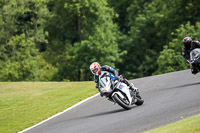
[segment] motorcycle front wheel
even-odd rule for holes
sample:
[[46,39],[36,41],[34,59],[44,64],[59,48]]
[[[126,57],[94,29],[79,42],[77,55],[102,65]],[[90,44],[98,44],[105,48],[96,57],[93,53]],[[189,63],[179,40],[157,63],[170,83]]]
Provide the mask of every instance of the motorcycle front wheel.
[[131,108],[127,102],[125,102],[125,100],[120,97],[116,92],[113,96],[114,101],[118,103],[121,107],[127,110],[130,110]]

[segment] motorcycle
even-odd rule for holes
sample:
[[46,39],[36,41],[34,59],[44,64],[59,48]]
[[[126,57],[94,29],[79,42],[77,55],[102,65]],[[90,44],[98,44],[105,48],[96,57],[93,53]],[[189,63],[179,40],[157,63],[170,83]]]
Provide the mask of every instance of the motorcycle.
[[[142,105],[144,101],[139,94],[139,93],[133,91],[129,86],[122,82],[122,80],[114,80],[114,77],[108,72],[102,72],[102,73],[99,77],[99,81],[100,87],[98,88],[100,93],[104,95],[101,96],[105,96],[109,101],[116,103],[122,107],[123,108],[127,110],[131,109],[134,106],[132,105],[136,105],[138,106]],[[122,76],[120,76],[120,79],[122,79]]]
[[190,62],[189,60],[190,66],[194,67],[197,71],[198,73],[200,70],[200,48],[195,48],[197,49],[193,49],[190,53]]

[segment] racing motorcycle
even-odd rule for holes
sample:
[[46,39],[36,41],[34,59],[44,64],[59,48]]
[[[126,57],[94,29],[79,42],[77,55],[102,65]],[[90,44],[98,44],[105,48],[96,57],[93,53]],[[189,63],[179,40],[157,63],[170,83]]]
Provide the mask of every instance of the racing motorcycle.
[[140,106],[141,105],[142,105],[144,101],[139,94],[140,93],[135,92],[128,86],[120,80],[121,79],[124,77],[120,76],[120,79],[118,80],[114,80],[114,77],[108,72],[102,72],[102,73],[99,77],[99,85],[100,83],[99,89],[98,87],[100,93],[104,95],[101,96],[105,96],[108,100],[118,104],[119,105],[123,108],[127,110],[131,109],[134,105]]
[[195,67],[195,68],[199,73],[200,69],[200,48],[195,48],[197,49],[193,49],[190,53],[190,63],[189,61],[190,65],[191,66]]

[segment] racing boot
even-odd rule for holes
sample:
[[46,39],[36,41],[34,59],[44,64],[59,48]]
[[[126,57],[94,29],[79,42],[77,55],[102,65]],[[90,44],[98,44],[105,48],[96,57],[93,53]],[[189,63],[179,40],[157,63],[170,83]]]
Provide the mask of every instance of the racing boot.
[[192,74],[195,75],[198,73],[198,70],[194,67],[192,65],[191,70]]
[[130,83],[130,85],[131,89],[135,91],[136,93],[138,90],[139,89],[135,87],[133,83]]
[[123,82],[129,86],[130,86],[130,89],[134,91],[133,92],[137,95],[136,96],[138,95],[139,97],[139,91],[137,87],[135,87],[133,83],[129,83],[127,79],[123,79]]
[[139,93],[139,89],[136,87],[135,87],[133,83],[130,83],[130,87],[135,93],[137,98],[139,95],[140,97]]

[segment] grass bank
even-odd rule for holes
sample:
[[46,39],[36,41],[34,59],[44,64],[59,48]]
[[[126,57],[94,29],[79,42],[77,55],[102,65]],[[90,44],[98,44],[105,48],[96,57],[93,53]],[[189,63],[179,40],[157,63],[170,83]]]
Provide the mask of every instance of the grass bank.
[[154,129],[155,130],[151,130],[147,132],[144,133],[200,133],[200,115],[198,115],[185,119],[181,120],[171,124],[158,128]]
[[0,133],[11,133],[20,131],[33,125],[73,105],[84,99],[97,93],[97,91],[94,87],[94,82],[0,82]]

